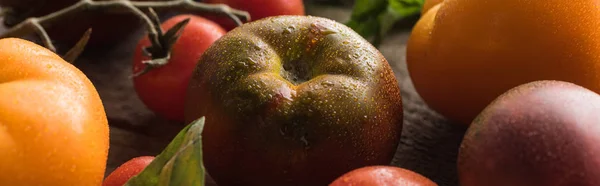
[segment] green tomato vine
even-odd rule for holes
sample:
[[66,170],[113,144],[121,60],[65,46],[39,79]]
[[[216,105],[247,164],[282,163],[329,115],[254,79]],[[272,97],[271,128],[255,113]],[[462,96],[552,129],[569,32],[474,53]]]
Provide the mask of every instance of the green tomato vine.
[[[155,51],[159,49],[162,50],[159,56],[152,56],[155,60],[146,62],[151,66],[155,66],[165,65],[169,58],[170,47],[166,46],[164,35],[160,27],[156,25],[157,20],[155,10],[159,10],[182,11],[196,13],[211,13],[227,17],[233,20],[238,26],[250,20],[250,16],[248,12],[235,9],[223,4],[212,4],[197,2],[190,0],[150,1],[138,1],[120,0],[106,1],[80,0],[79,2],[55,12],[39,17],[30,17],[23,20],[18,23],[5,32],[0,34],[0,38],[17,37],[23,37],[34,33],[38,35],[46,48],[55,51],[57,50],[45,29],[46,27],[50,27],[55,23],[71,16],[75,16],[84,11],[103,9],[108,9],[112,10],[103,12],[122,11],[127,12],[142,19],[147,27],[148,31],[148,36],[151,42],[151,48]],[[64,55],[65,60],[72,62],[79,56],[88,40],[91,30],[88,30],[75,46]],[[2,15],[5,16],[10,15],[10,9]],[[177,36],[176,34],[171,36]]]

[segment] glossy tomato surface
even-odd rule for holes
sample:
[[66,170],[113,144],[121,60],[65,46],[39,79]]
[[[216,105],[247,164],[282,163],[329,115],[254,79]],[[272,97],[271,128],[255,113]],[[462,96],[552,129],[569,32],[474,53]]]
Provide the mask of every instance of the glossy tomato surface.
[[9,38],[0,40],[0,117],[0,183],[16,186],[44,185],[48,186],[71,185],[100,185],[104,176],[106,162],[109,145],[109,131],[105,111],[99,96],[89,79],[79,70],[50,51],[36,44],[20,39]]
[[213,44],[201,58],[191,79],[186,101],[185,114],[187,124],[205,115],[207,121],[202,135],[205,165],[209,173],[220,186],[236,185],[326,185],[345,172],[368,165],[379,164],[390,164],[400,139],[403,117],[400,89],[392,70],[387,61],[377,49],[345,25],[325,18],[305,16],[276,16],[245,24],[231,31]]
[[331,183],[329,186],[437,186],[437,184],[429,179],[421,175],[410,170],[404,169],[399,167],[389,166],[385,166],[382,165],[378,166],[369,166],[360,168],[349,172],[343,175]]
[[102,186],[122,186],[134,176],[138,175],[144,169],[154,160],[155,156],[140,156],[142,157],[137,157],[130,160],[124,163],[112,172],[103,182]]
[[600,160],[598,156],[600,152],[600,102],[600,95],[579,85],[562,81],[541,80],[524,84],[511,89],[500,96],[487,106],[484,110],[473,122],[465,134],[459,150],[457,162],[458,174],[461,186],[532,186],[536,185],[551,186],[593,186],[600,185]]
[[597,0],[555,0],[535,1],[513,0],[446,0],[436,5],[437,0],[429,0],[427,11],[414,27],[407,45],[407,68],[416,89],[428,106],[450,119],[467,126],[492,101],[506,91],[519,85],[538,80],[557,80],[570,82],[600,93],[600,42],[599,38],[600,14]]
[[[167,65],[154,69],[148,73],[134,78],[133,81],[136,92],[139,97],[149,109],[162,116],[175,121],[183,121],[184,99],[191,75],[200,57],[207,48],[215,41],[227,32],[217,24],[204,18],[192,15],[179,15],[164,22],[161,26],[165,31],[186,18],[191,18],[178,40],[171,51],[171,57]],[[142,49],[146,47],[150,46],[150,42],[145,35],[138,44],[135,50],[133,65],[133,72],[135,73],[145,68],[145,64],[141,62],[152,58],[144,55]]]

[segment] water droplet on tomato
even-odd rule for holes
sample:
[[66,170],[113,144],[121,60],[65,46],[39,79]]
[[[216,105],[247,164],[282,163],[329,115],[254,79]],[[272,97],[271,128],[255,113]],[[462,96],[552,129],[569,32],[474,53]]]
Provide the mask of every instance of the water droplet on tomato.
[[321,85],[325,86],[326,87],[330,87],[334,85],[335,84],[329,81],[324,81],[320,83],[322,84]]

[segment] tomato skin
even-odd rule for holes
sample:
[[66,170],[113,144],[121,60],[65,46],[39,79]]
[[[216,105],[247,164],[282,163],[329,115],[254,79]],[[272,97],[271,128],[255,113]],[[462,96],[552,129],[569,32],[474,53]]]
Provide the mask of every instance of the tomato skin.
[[22,39],[8,38],[0,40],[0,98],[0,132],[0,183],[8,183],[12,186],[29,185],[45,185],[49,186],[68,185],[100,185],[104,176],[109,144],[109,130],[105,111],[99,96],[93,85],[82,72],[53,53],[43,47]]
[[[583,0],[567,1],[557,0],[535,1],[509,0],[446,0],[428,10],[413,28],[407,46],[407,68],[416,90],[428,106],[447,118],[465,126],[470,125],[475,117],[490,103],[501,94],[518,85],[539,80],[557,80],[570,82],[600,93],[600,43],[596,38],[600,37],[598,30],[600,12],[597,8],[598,0]],[[569,12],[585,12],[580,15],[574,15]]]
[[437,5],[441,3],[443,3],[444,0],[425,0],[423,7],[421,11],[422,16],[424,14],[432,8]]
[[535,185],[552,186],[595,186],[600,185],[600,162],[598,158],[600,151],[600,115],[597,110],[600,106],[600,95],[579,85],[562,81],[548,80],[541,80],[520,85],[507,91],[499,96],[482,111],[466,131],[458,152],[457,169],[460,186],[531,186]]
[[138,175],[143,169],[154,160],[155,156],[141,156],[132,159],[124,163],[112,172],[103,182],[102,186],[122,186],[130,179],[134,176]]
[[343,175],[331,183],[329,186],[352,186],[356,185],[363,186],[437,186],[437,184],[425,177],[419,174],[409,170],[397,167],[391,166],[367,166],[349,172]]
[[276,16],[245,24],[231,31],[213,44],[200,59],[189,85],[185,108],[186,124],[203,116],[207,117],[203,132],[203,156],[206,169],[219,186],[237,185],[326,185],[343,173],[366,165],[387,164],[392,160],[399,142],[402,129],[403,115],[400,88],[388,62],[378,50],[348,27],[329,19],[306,16]]
[[[205,3],[218,4],[225,4],[235,9],[246,11],[251,15],[251,21],[259,20],[266,17],[282,15],[305,15],[304,5],[302,0],[206,0]],[[228,30],[230,30],[236,27],[236,25],[233,21],[226,17],[220,16],[221,17],[213,16],[206,16],[208,17],[221,25]]]
[[[159,68],[154,69],[148,73],[137,77],[133,79],[134,87],[138,96],[145,104],[149,109],[166,118],[176,121],[183,121],[184,99],[191,74],[200,57],[207,48],[215,41],[227,32],[217,24],[211,21],[201,17],[193,15],[178,15],[164,22],[161,26],[165,31],[186,18],[191,18],[172,50],[171,57],[168,64]],[[140,72],[145,66],[142,61],[151,59],[143,54],[142,49],[150,45],[149,39],[145,36],[138,44],[135,50],[133,65],[133,72]]]

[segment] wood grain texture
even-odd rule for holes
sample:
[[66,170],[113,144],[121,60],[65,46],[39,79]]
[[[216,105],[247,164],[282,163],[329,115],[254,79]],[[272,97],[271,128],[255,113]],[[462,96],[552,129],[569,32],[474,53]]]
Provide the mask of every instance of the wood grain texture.
[[[106,174],[112,172],[117,166],[134,157],[148,155],[155,155],[159,153],[183,126],[183,124],[165,120],[156,116],[146,108],[136,95],[130,78],[131,73],[132,53],[138,39],[143,36],[144,32],[141,28],[135,36],[121,42],[114,47],[85,52],[75,65],[85,73],[95,85],[103,101],[111,127],[111,144]],[[426,106],[413,87],[406,68],[405,56],[406,42],[410,33],[406,31],[395,31],[384,40],[380,50],[392,66],[402,90],[405,117],[401,143],[392,164],[401,167],[409,169],[428,177],[441,186],[453,186],[458,185],[456,170],[456,160],[458,148],[466,129],[462,126],[452,124]],[[330,18],[343,23],[347,20],[350,14],[350,10],[346,8],[307,6],[307,14]],[[208,185],[216,185],[209,180]]]

